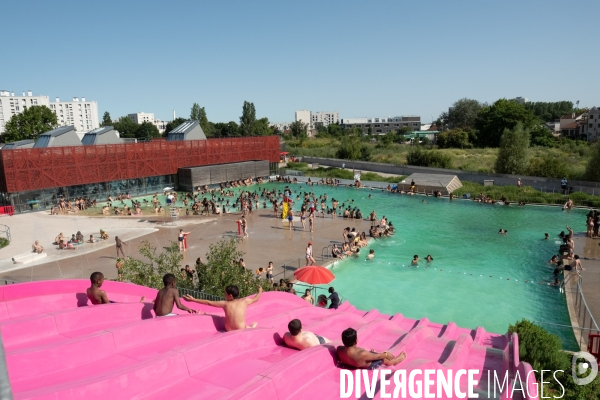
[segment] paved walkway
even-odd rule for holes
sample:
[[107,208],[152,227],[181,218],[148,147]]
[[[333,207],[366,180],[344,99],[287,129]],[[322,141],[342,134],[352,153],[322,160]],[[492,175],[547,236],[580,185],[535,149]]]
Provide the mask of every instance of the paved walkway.
[[[575,234],[574,240],[575,244],[575,254],[579,255],[581,259],[582,265],[585,269],[581,274],[582,290],[583,296],[588,307],[589,311],[594,318],[596,324],[600,325],[600,282],[600,239],[586,237],[584,232]],[[572,273],[565,272],[565,289],[567,302],[572,326],[574,327],[573,331],[582,351],[587,351],[587,336],[590,331],[577,329],[578,327],[587,328],[595,328],[595,326],[585,311],[585,307],[582,301],[577,288],[578,277]],[[592,331],[592,333],[600,333],[596,331]]]
[[[0,251],[0,280],[25,281],[64,278],[86,278],[94,271],[102,271],[107,278],[116,278],[114,237],[115,233],[126,242],[125,255],[141,258],[137,249],[143,240],[160,249],[169,245],[171,241],[176,241],[179,228],[191,232],[188,238],[188,249],[184,254],[183,264],[194,264],[197,257],[205,257],[210,245],[226,237],[236,236],[238,214],[226,214],[220,217],[188,217],[177,221],[174,226],[164,226],[149,216],[149,219],[126,217],[51,216],[43,213],[30,213],[2,220],[10,225],[13,236],[13,243]],[[344,227],[349,226],[368,233],[370,222],[361,220],[346,220],[340,217],[334,220],[329,217],[315,219],[315,233],[308,232],[308,221],[306,231],[301,231],[300,223],[296,222],[297,230],[292,231],[283,226],[282,219],[274,217],[272,209],[260,209],[248,217],[249,238],[238,241],[238,249],[245,253],[244,257],[247,267],[253,270],[267,266],[269,261],[274,261],[276,279],[292,276],[292,270],[305,264],[304,255],[307,242],[312,241],[316,261],[325,263],[331,261],[320,259],[322,249],[332,243],[341,241]],[[87,240],[91,233],[98,237],[100,227],[104,228],[111,237],[108,241],[95,244],[86,243],[73,250],[58,251],[51,243],[59,232],[70,235],[80,229]],[[9,259],[16,254],[30,251],[31,245],[35,239],[39,239],[50,255],[38,264],[15,264]]]

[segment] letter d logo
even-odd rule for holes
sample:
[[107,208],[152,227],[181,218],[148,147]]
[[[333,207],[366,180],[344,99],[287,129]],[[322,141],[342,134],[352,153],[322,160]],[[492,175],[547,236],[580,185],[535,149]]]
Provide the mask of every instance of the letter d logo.
[[[594,380],[598,373],[598,367],[596,359],[590,353],[586,352],[578,352],[573,354],[572,363],[572,374],[574,382],[578,385],[586,385]],[[578,374],[584,374],[591,366],[591,371],[587,377],[583,378],[578,377]],[[577,365],[577,360],[581,357],[586,361]]]

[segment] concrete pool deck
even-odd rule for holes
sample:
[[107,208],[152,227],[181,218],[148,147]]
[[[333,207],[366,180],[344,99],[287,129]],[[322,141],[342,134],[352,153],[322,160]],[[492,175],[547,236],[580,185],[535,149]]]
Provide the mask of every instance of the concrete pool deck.
[[[109,279],[115,279],[117,275],[115,266],[116,254],[114,235],[120,236],[127,245],[123,248],[126,255],[141,259],[138,249],[143,240],[160,249],[177,240],[177,235],[180,228],[191,234],[187,237],[188,248],[184,253],[183,265],[188,264],[193,267],[198,256],[204,259],[209,247],[225,237],[237,236],[237,222],[241,214],[225,214],[219,217],[205,217],[197,216],[183,217],[171,225],[163,225],[162,219],[153,215],[133,217],[102,216],[98,208],[98,216],[65,215],[51,216],[47,213],[39,212],[17,215],[0,221],[11,227],[12,243],[0,251],[0,280],[23,282],[34,280],[89,277],[91,272],[100,271]],[[292,277],[293,270],[305,265],[304,253],[308,241],[313,241],[313,251],[318,264],[329,263],[331,259],[321,259],[321,250],[334,242],[341,243],[343,229],[349,226],[368,233],[370,222],[362,220],[349,220],[339,217],[335,219],[315,217],[315,233],[308,232],[308,223],[305,231],[301,231],[300,221],[295,222],[297,230],[291,231],[283,225],[282,220],[274,217],[272,208],[260,208],[247,217],[249,238],[238,240],[238,249],[244,253],[244,261],[249,269],[266,268],[269,261],[274,261],[276,279]],[[68,236],[80,230],[86,239],[92,234],[97,238],[101,227],[111,236],[108,240],[93,244],[85,243],[74,250],[56,250],[57,246],[51,244],[60,231]],[[25,264],[15,264],[9,259],[15,255],[31,251],[31,243],[39,239],[49,256],[37,263]]]
[[[600,285],[600,238],[592,238],[586,237],[584,232],[575,234],[574,240],[575,244],[575,253],[580,256],[582,265],[585,269],[581,274],[581,290],[588,308],[596,323],[600,324],[600,292],[598,289]],[[566,298],[572,327],[573,331],[582,351],[587,351],[588,336],[589,330],[583,330],[583,335],[581,328],[595,328],[589,317],[584,320],[583,316],[584,312],[582,302],[578,301],[577,277],[572,272],[570,280],[567,273],[564,278],[568,280],[565,286]],[[594,330],[592,333],[600,333]]]

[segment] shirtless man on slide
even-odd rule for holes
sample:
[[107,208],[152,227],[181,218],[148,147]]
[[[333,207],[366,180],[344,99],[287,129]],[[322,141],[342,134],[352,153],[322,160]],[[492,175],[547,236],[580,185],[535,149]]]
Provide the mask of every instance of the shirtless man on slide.
[[225,329],[229,331],[250,328],[254,328],[258,325],[256,321],[251,325],[246,325],[245,318],[246,307],[256,302],[259,300],[262,293],[262,287],[259,287],[257,295],[252,298],[247,297],[242,299],[238,299],[239,291],[238,287],[234,285],[228,285],[225,290],[226,301],[213,301],[197,299],[189,295],[184,295],[183,297],[186,301],[190,301],[205,305],[224,309],[225,315]]
[[297,319],[294,319],[289,322],[288,327],[289,332],[286,332],[283,339],[287,346],[296,349],[301,350],[331,342],[328,339],[320,336],[308,331],[303,331],[301,321]]
[[342,332],[342,341],[345,346],[337,346],[337,354],[340,360],[345,364],[353,367],[371,370],[379,369],[382,365],[389,366],[395,366],[404,360],[407,356],[405,352],[402,352],[396,357],[392,354],[385,351],[382,353],[378,353],[373,350],[369,351],[366,350],[357,346],[357,331],[351,328],[348,328]]
[[176,316],[177,314],[172,313],[173,307],[175,304],[181,310],[187,311],[189,313],[196,313],[195,310],[190,309],[181,303],[178,291],[176,287],[176,277],[172,274],[166,274],[163,278],[164,288],[160,289],[154,302],[154,312],[157,317]]
[[[104,275],[100,272],[95,272],[90,275],[91,286],[87,289],[86,293],[88,298],[93,305],[105,304],[114,303],[114,302],[109,300],[105,290],[100,289],[104,282]],[[142,296],[139,302],[144,302],[146,296]]]

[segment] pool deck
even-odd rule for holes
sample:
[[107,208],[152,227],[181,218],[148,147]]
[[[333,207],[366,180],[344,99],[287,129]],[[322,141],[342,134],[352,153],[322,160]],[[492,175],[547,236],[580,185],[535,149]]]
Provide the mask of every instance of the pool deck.
[[[575,234],[574,240],[575,244],[575,253],[580,256],[582,265],[585,270],[581,272],[582,280],[582,292],[589,309],[597,324],[600,324],[600,292],[598,289],[600,286],[600,238],[592,238],[586,237],[584,232]],[[564,279],[568,279],[565,290],[568,307],[572,326],[576,328],[583,324],[583,310],[580,311],[581,304],[575,304],[577,293],[577,278],[572,273],[570,280],[567,273]],[[587,351],[587,333],[582,336],[579,329],[573,329],[575,336],[578,340],[582,337],[580,345],[582,351]],[[589,328],[591,319],[587,318],[584,327]]]
[[[182,266],[188,264],[193,267],[198,256],[204,259],[209,247],[225,237],[237,236],[237,222],[241,214],[228,214],[205,217],[197,216],[183,217],[172,225],[163,225],[162,219],[154,215],[131,217],[102,216],[98,208],[98,216],[65,215],[51,216],[43,212],[38,212],[5,217],[0,222],[11,226],[12,243],[0,251],[0,281],[7,280],[21,282],[46,279],[87,278],[93,271],[101,271],[108,279],[115,279],[117,275],[115,266],[116,254],[114,235],[120,236],[127,245],[124,249],[126,255],[141,259],[137,249],[143,240],[160,249],[176,241],[179,228],[191,233],[187,238],[189,248],[185,251]],[[300,222],[295,222],[297,231],[290,231],[280,218],[275,218],[272,208],[262,208],[247,217],[249,238],[238,240],[238,249],[243,252],[246,265],[251,271],[266,266],[272,260],[275,266],[274,274],[276,279],[293,277],[293,270],[305,265],[304,253],[308,241],[313,241],[313,253],[318,264],[331,263],[331,258],[321,259],[321,250],[334,242],[341,243],[343,229],[348,226],[367,233],[370,226],[369,221],[326,217],[315,218],[315,232],[311,234],[308,230],[302,231]],[[110,236],[109,240],[93,244],[85,243],[74,250],[57,250],[57,246],[51,243],[60,231],[68,236],[80,230],[87,240],[91,234],[98,238],[100,228],[105,229]],[[37,263],[25,264],[15,264],[10,260],[14,255],[31,252],[31,245],[37,238],[45,248],[48,256]]]

